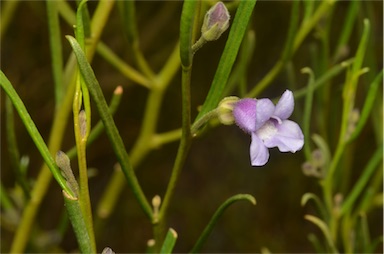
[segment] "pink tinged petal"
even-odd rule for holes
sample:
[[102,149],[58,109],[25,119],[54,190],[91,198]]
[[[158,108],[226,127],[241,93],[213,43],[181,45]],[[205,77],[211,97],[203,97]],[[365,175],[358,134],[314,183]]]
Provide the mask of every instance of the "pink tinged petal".
[[282,120],[288,119],[291,115],[294,109],[294,101],[293,94],[290,90],[286,90],[281,97],[277,104],[275,108],[275,111],[273,115],[276,116]]
[[256,99],[247,98],[246,99],[242,99],[237,102],[233,110],[233,115],[235,119],[236,124],[242,129],[246,132],[250,134],[256,130]]
[[265,165],[268,161],[269,157],[269,152],[267,148],[259,137],[254,133],[252,133],[252,139],[250,149],[250,157],[252,166],[261,166]]
[[291,152],[293,153],[299,150],[301,150],[304,144],[304,136],[301,129],[298,124],[292,121],[288,120],[284,120],[281,124],[275,124],[276,130],[275,134],[271,135],[267,138],[263,140],[266,147],[270,148],[274,147],[278,147],[281,152]]
[[265,124],[271,117],[274,113],[275,109],[275,107],[271,100],[269,99],[259,99],[257,100],[256,109],[255,130],[257,130]]

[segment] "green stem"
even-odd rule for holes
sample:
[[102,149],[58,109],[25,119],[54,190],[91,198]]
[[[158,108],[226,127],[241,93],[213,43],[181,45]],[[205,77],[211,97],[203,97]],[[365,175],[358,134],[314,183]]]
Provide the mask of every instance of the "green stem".
[[351,210],[353,205],[359,196],[362,192],[364,188],[367,184],[370,178],[375,171],[378,167],[382,159],[383,155],[383,146],[379,146],[379,147],[373,155],[365,169],[362,171],[363,173],[353,188],[351,192],[346,198],[341,208],[339,216],[340,215],[341,216],[346,212]]
[[49,31],[50,41],[50,48],[51,54],[52,70],[55,87],[54,91],[55,91],[56,110],[58,110],[62,100],[64,94],[63,79],[63,59],[62,54],[61,33],[59,21],[59,15],[57,7],[57,1],[47,1],[46,0]]
[[[115,90],[109,106],[110,114],[114,115],[120,103],[122,94],[123,91],[121,86],[118,86]],[[87,146],[91,145],[100,135],[104,129],[103,123],[99,120],[97,123],[92,129],[87,139]],[[77,156],[77,147],[75,146],[66,152],[66,153],[69,158],[72,159],[76,156]]]
[[84,216],[81,209],[81,205],[78,199],[70,196],[63,190],[63,195],[66,209],[77,239],[81,253],[96,253],[95,249],[90,238],[85,221]]
[[126,77],[131,80],[145,87],[150,88],[150,81],[140,73],[138,72],[117,56],[111,49],[107,47],[104,43],[100,42],[97,47],[97,52],[107,61],[118,70]]
[[159,248],[159,244],[162,242],[163,234],[162,232],[164,227],[165,222],[164,220],[168,210],[170,201],[172,197],[183,166],[185,162],[187,155],[191,142],[191,128],[190,105],[190,93],[191,71],[191,67],[183,67],[182,72],[182,133],[180,142],[172,172],[167,188],[162,205],[159,212],[158,221],[154,227],[155,239],[156,246]]

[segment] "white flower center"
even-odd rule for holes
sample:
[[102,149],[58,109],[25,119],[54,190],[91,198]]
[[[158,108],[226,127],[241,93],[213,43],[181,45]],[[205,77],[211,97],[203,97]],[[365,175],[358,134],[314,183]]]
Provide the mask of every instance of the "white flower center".
[[274,136],[277,132],[277,129],[273,121],[269,120],[260,128],[256,131],[257,136],[262,140],[267,140]]

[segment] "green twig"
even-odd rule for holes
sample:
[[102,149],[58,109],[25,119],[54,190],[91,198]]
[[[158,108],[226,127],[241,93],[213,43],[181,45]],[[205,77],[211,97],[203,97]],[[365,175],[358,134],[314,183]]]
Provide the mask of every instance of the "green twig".
[[63,195],[66,209],[77,239],[81,253],[94,253],[96,252],[92,245],[90,238],[84,218],[84,215],[81,210],[80,203],[78,199],[70,196],[63,190]]
[[353,205],[359,196],[362,192],[364,188],[367,184],[370,178],[375,171],[377,169],[378,169],[379,164],[382,160],[383,156],[383,146],[379,146],[379,147],[373,155],[368,164],[364,169],[362,175],[352,189],[351,193],[348,195],[342,205],[339,215],[342,216],[346,211],[350,211],[351,210]]

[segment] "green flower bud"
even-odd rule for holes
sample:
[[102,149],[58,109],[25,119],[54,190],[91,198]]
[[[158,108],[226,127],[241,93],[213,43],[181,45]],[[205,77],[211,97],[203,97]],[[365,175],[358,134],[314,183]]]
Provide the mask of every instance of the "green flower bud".
[[221,35],[224,32],[228,29],[230,16],[228,11],[226,7],[222,2],[218,2],[212,7],[209,10],[206,14],[204,20],[201,31],[202,32],[202,36],[206,41],[210,41],[217,40]]

